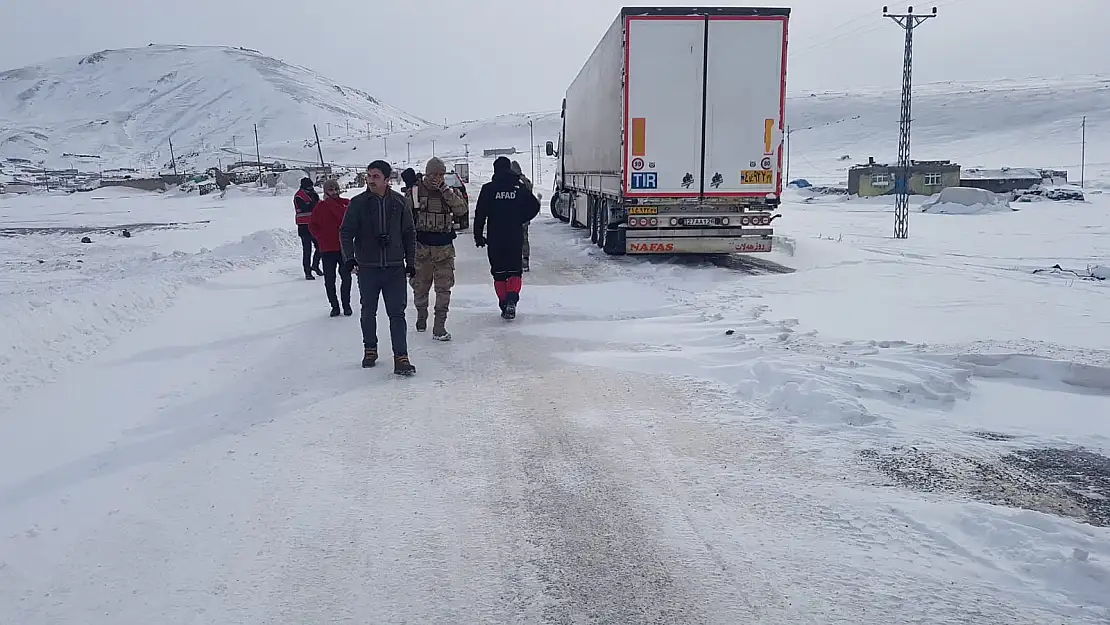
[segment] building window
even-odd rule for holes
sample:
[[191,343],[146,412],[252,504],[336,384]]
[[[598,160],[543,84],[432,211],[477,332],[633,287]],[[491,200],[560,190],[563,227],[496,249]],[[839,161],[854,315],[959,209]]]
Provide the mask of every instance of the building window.
[[884,174],[873,174],[871,177],[871,186],[888,186],[891,182],[891,176],[888,174],[882,173]]
[[924,186],[940,186],[942,183],[942,175],[938,173],[928,173],[924,175]]

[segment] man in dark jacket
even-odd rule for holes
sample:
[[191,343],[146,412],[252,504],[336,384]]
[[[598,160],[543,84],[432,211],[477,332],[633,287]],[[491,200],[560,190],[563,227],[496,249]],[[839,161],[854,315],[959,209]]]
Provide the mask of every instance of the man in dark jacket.
[[417,184],[419,180],[416,171],[410,167],[404,170],[401,174],[401,179],[404,184],[401,190],[402,195],[407,195],[411,188]]
[[[487,252],[496,291],[503,319],[514,319],[522,283],[523,225],[538,215],[540,208],[539,202],[512,170],[510,160],[500,156],[494,163],[494,174],[491,181],[483,186],[476,204],[474,223],[474,236],[477,247],[488,246]],[[488,221],[488,240],[486,233]]]
[[313,208],[318,204],[320,199],[310,178],[301,178],[299,191],[294,196],[295,218],[299,236],[302,242],[302,263],[306,280],[314,280],[313,271],[318,275],[323,275],[320,266],[320,255],[318,245],[312,236],[308,226]]
[[408,376],[417,372],[408,357],[405,313],[408,290],[406,277],[415,275],[416,234],[413,215],[403,196],[389,188],[391,165],[376,159],[367,169],[367,190],[351,200],[340,228],[341,247],[345,263],[358,277],[361,306],[361,322],[364,345],[363,367],[374,367],[378,358],[376,317],[379,294],[383,298],[389,320],[391,342],[394,355],[394,373]]

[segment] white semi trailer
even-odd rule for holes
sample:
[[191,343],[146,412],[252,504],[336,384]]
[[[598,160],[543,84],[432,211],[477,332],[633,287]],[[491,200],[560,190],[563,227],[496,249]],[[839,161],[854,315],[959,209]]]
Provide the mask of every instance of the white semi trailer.
[[551,212],[555,217],[591,231],[591,240],[610,254],[718,254],[770,252],[773,226],[783,184],[782,173],[788,20],[791,9],[734,7],[623,8],[568,89],[562,105],[562,127],[557,145],[547,141],[547,155],[559,157]]

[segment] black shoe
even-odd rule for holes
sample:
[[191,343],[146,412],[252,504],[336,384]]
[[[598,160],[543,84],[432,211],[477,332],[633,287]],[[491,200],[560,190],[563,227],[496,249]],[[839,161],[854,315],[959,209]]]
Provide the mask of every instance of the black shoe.
[[337,317],[341,315],[340,310],[338,306],[333,306],[330,313],[330,317]]
[[312,270],[315,274],[319,276],[323,276],[323,271],[317,266],[313,266]]
[[348,316],[349,317],[353,315],[353,311],[350,305],[346,304],[343,308],[343,312],[344,316]]
[[308,280],[315,280],[315,276],[314,276],[310,273],[306,273],[305,275],[305,279]]
[[516,304],[511,303],[506,306],[503,316],[506,320],[511,320],[516,318]]

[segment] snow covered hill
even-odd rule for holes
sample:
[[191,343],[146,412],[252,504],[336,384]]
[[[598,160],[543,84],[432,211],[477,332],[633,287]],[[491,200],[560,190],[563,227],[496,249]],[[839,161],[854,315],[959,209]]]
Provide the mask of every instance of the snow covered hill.
[[243,48],[152,45],[142,48],[103,51],[83,57],[60,58],[44,64],[0,73],[0,157],[24,158],[54,166],[77,166],[85,170],[98,161],[70,158],[66,154],[100,155],[100,166],[163,167],[170,162],[169,141],[172,136],[180,165],[213,165],[222,148],[243,148],[245,153],[254,153],[253,126],[257,124],[261,139],[269,141],[312,138],[312,124],[316,123],[324,134],[327,125],[357,128],[362,131],[414,129],[427,125],[425,121],[397,109],[360,90],[340,85],[311,70],[289,64]]

